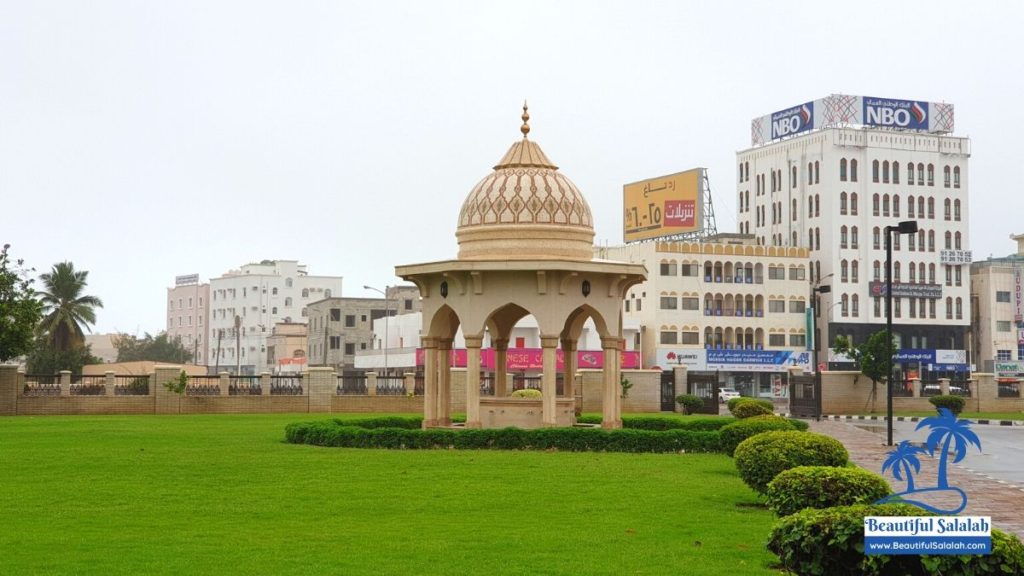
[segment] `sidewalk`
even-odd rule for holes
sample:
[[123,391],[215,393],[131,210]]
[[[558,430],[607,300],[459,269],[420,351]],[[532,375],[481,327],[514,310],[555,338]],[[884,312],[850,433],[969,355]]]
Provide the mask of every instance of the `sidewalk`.
[[[1007,532],[1015,533],[1024,539],[1024,489],[1014,487],[1004,482],[973,473],[957,465],[951,465],[947,472],[948,483],[961,487],[968,495],[968,505],[959,515],[983,515],[992,517],[993,526]],[[862,468],[881,474],[882,464],[892,447],[886,446],[884,437],[856,426],[858,422],[863,425],[871,421],[849,421],[824,420],[810,422],[810,430],[833,437],[844,444],[852,461]],[[935,468],[922,460],[921,474],[915,477],[921,485],[933,484],[935,477]],[[889,475],[884,475],[896,492],[903,490],[906,486]]]

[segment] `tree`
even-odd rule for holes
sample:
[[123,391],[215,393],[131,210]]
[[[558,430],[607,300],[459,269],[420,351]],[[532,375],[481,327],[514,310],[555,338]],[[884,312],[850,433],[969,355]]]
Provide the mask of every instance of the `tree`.
[[141,338],[127,334],[119,334],[114,341],[114,345],[118,352],[117,362],[142,361],[148,361],[178,363],[184,363],[191,362],[193,358],[193,353],[183,346],[180,337],[170,338],[166,332],[162,332],[155,337],[147,333]]
[[872,381],[873,391],[878,381],[889,382],[889,372],[891,359],[897,352],[892,338],[886,330],[881,330],[871,335],[867,341],[854,347],[846,336],[838,336],[833,347],[835,352],[852,358],[858,365],[862,373]]
[[32,287],[32,280],[28,278],[28,270],[23,269],[23,260],[10,261],[8,253],[9,244],[5,244],[0,252],[0,363],[25,355],[30,352],[33,346],[33,332],[41,317],[42,305],[35,299]]
[[55,374],[62,370],[68,370],[75,374],[81,374],[83,366],[91,364],[102,364],[103,360],[92,355],[90,345],[83,345],[75,346],[67,350],[57,350],[45,336],[39,336],[33,351],[28,355],[26,369],[29,374]]
[[87,284],[88,271],[75,271],[73,262],[62,262],[54,265],[51,272],[42,274],[40,278],[45,288],[40,294],[45,316],[40,326],[40,333],[44,335],[50,346],[55,352],[68,352],[84,344],[83,326],[87,328],[96,322],[95,309],[104,307],[99,297],[82,294]]

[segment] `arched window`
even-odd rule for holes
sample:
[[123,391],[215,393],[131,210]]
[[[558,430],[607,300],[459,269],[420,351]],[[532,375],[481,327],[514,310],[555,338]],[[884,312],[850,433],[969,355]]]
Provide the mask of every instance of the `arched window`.
[[908,249],[913,252],[916,248],[916,234],[909,234],[908,241],[909,247]]
[[901,282],[901,262],[893,262],[893,282]]
[[848,247],[848,229],[845,225],[840,228],[840,248],[844,249]]
[[880,181],[880,163],[877,159],[872,161],[872,182],[877,183]]
[[858,194],[855,192],[851,193],[850,213],[855,216],[858,215]]
[[797,184],[798,175],[796,166],[791,167],[791,188],[796,188]]
[[890,179],[890,164],[887,160],[883,162],[882,179],[883,183],[889,183]]
[[961,221],[961,201],[957,198],[954,202],[954,221]]
[[856,159],[850,159],[850,180],[854,182],[858,182],[858,175],[857,173],[858,163]]
[[815,228],[815,245],[816,249],[820,250],[820,228]]
[[272,307],[271,313],[272,315],[276,315],[278,314],[278,310],[277,307]]
[[875,317],[881,317],[881,297],[873,297],[873,313]]
[[882,201],[882,216],[890,216],[890,198],[889,194],[884,194]]
[[847,181],[847,160],[844,158],[840,158],[840,181]]
[[928,265],[928,282],[934,285],[935,281],[935,272],[936,268],[934,263]]
[[304,288],[303,290],[302,288],[301,296],[304,298],[308,298],[309,296],[309,292],[308,288]]
[[285,300],[284,304],[287,308],[288,307],[292,306],[292,298],[290,297],[286,297]]
[[872,199],[873,207],[872,205],[873,211],[873,216],[880,216],[880,207],[879,209],[880,198],[877,193],[873,195]]
[[877,260],[873,262],[873,280],[877,282],[881,280],[881,274],[880,267],[881,269],[880,261]]
[[873,240],[873,248],[877,250],[881,248],[880,231],[880,227],[874,227],[872,232]]
[[773,170],[771,173],[771,192],[775,193],[777,189],[776,184],[776,172]]
[[935,237],[934,230],[928,230],[928,252],[935,252]]
[[821,183],[820,182],[820,172],[819,167],[820,169],[819,161],[815,161],[814,164],[814,176],[815,184]]
[[919,272],[918,273],[919,281],[924,284],[926,280],[926,267],[924,262],[920,262],[918,268]]
[[859,244],[858,231],[858,226],[851,226],[851,246],[853,249],[857,249]]
[[921,195],[918,199],[918,218],[924,219],[926,217],[925,206],[925,197]]
[[809,196],[808,199],[808,218],[813,217],[813,196]]
[[286,278],[285,285],[285,287],[289,288],[293,287],[293,282],[292,278]]
[[813,250],[814,248],[814,240],[813,229],[808,228],[808,248]]
[[910,283],[916,283],[917,277],[917,272],[916,274],[917,267],[911,262],[908,266],[908,274]]
[[923,229],[918,231],[918,250],[922,252],[926,250],[925,241],[925,232]]
[[820,195],[816,194],[814,198],[815,198],[815,217],[821,216],[820,215]]
[[947,251],[948,250],[952,249],[952,233],[948,231],[945,232],[945,238],[944,236],[945,242],[944,247]]
[[849,314],[849,299],[847,294],[843,293],[841,297],[841,305],[840,307],[841,311],[841,315],[846,318]]
[[855,283],[859,282],[859,263],[856,259],[851,262],[851,282]]
[[951,202],[948,198],[944,200],[944,220],[948,221],[951,220]]
[[917,168],[918,172],[917,183],[920,187],[924,185],[924,163],[918,163]]
[[840,215],[846,215],[848,210],[848,196],[846,192],[842,192],[840,196]]
[[951,297],[946,297],[946,319],[953,319],[953,302]]
[[744,198],[745,202],[746,210],[749,211],[750,205],[749,194],[749,190],[746,190],[744,194]]
[[956,319],[962,319],[963,315],[962,298],[957,296],[956,301]]
[[929,196],[928,201],[928,219],[935,219],[934,198]]
[[934,186],[934,164],[928,164],[927,169],[927,178],[928,186]]
[[798,214],[798,204],[796,199],[793,199],[791,203],[791,220],[796,222]]
[[953,167],[953,188],[960,188],[960,167]]
[[845,283],[849,281],[849,266],[847,260],[841,260],[841,282]]
[[962,237],[961,232],[957,231],[954,235],[954,249],[958,250],[962,250],[962,242],[961,244]]
[[307,308],[305,307],[304,306],[301,310],[301,316],[303,317],[307,317]]
[[949,188],[951,185],[951,173],[950,166],[946,165],[943,169],[944,185],[945,188]]
[[859,317],[859,297],[856,293],[852,297],[852,317]]
[[278,294],[278,289],[277,287],[273,287],[271,292],[273,296]]
[[794,247],[798,245],[798,235],[796,231],[792,231],[792,244],[790,245],[794,246]]
[[900,170],[899,162],[894,161],[892,167],[892,180],[894,184],[900,184],[900,177],[899,168]]
[[814,182],[814,178],[813,165],[814,164],[809,162],[807,167],[808,179],[808,185],[812,185]]
[[907,168],[907,175],[908,185],[913,186],[914,184],[914,163],[908,163]]
[[746,181],[749,181],[749,176],[750,172],[749,167],[749,162],[744,162],[744,169],[745,177]]
[[744,196],[742,190],[739,194],[738,200],[739,210],[741,213],[745,211],[744,208]]
[[915,200],[913,195],[908,197],[907,207],[908,217],[911,218],[915,218]]
[[893,195],[893,217],[900,217],[900,199],[899,195]]

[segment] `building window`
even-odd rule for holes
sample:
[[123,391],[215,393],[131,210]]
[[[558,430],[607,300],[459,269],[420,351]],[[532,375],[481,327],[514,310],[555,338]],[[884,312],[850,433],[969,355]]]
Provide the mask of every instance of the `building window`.
[[273,296],[278,294],[278,290],[277,287],[273,287],[271,292]]
[[413,309],[413,300],[411,299],[405,299],[404,302],[404,309],[408,311]]
[[856,225],[851,228],[851,235],[850,239],[852,249],[857,249],[859,245],[858,228]]
[[789,270],[789,280],[806,280],[805,270],[802,266],[800,267],[791,267]]
[[915,218],[915,201],[914,196],[908,196],[908,205],[907,210],[909,218]]
[[660,265],[660,276],[675,276],[677,272],[677,266],[675,262],[661,262]]
[[768,276],[770,280],[786,280],[786,275],[785,268],[780,266],[769,266],[768,270],[769,274]]
[[845,225],[840,228],[840,248],[844,249],[848,247],[848,230]]
[[802,334],[791,334],[789,338],[790,342],[790,346],[795,347],[802,347],[806,346],[806,336]]
[[335,322],[341,320],[341,310],[338,308],[330,308],[330,321]]
[[957,296],[956,301],[956,319],[960,320],[963,316],[962,303],[962,298]]
[[851,193],[850,213],[855,216],[858,215],[858,194],[855,192]]
[[928,164],[927,171],[927,178],[928,186],[934,186],[934,164]]
[[946,303],[946,319],[953,319],[953,311],[952,298],[947,296],[945,303]]
[[880,198],[877,193],[872,196],[872,206],[873,216],[880,216],[880,207],[879,209],[880,202]]
[[943,170],[944,182],[944,187],[949,188],[951,184],[951,173],[950,166],[946,165]]
[[345,327],[355,327],[356,324],[355,315],[346,315],[345,318]]
[[890,165],[888,160],[883,163],[883,170],[882,177],[883,183],[889,183],[890,179]]
[[961,203],[959,199],[955,199],[954,202],[954,221],[961,221]]
[[908,314],[910,318],[917,318],[916,307],[916,303],[918,301],[914,298],[909,298],[908,303],[909,307]]
[[955,286],[962,286],[962,270],[961,266],[956,266],[954,270],[955,274]]
[[278,310],[277,307],[272,307],[271,313],[272,315],[276,315],[278,314]]
[[851,313],[853,317],[859,317],[859,295],[855,294],[852,297],[852,311]]
[[918,172],[917,183],[920,186],[924,186],[924,163],[918,163],[917,168]]
[[769,300],[769,313],[784,313],[786,310],[786,301],[782,300]]
[[880,227],[874,227],[872,232],[873,240],[873,248],[877,250],[881,248],[880,235]]
[[341,340],[341,336],[329,336],[329,349],[336,350],[340,348]]
[[847,182],[847,160],[843,157],[840,161],[840,181]]
[[881,317],[881,297],[873,297],[873,313],[874,317]]
[[914,234],[909,234],[908,237],[908,249],[913,252],[916,248],[916,235]]
[[894,161],[892,167],[892,181],[895,185],[900,183],[899,167],[900,169],[899,162]]
[[660,344],[678,344],[678,334],[674,331],[660,331]]
[[665,310],[676,310],[678,307],[678,299],[675,297],[666,297],[664,296],[660,298],[660,309]]
[[1010,296],[1011,298],[1011,293],[1008,291],[996,291],[996,302],[1007,303],[1011,302]]
[[815,217],[821,216],[820,215],[820,195],[816,194],[814,198],[815,208]]
[[857,260],[853,260],[851,264],[851,281],[856,284],[859,280],[859,263]]
[[840,215],[846,215],[847,211],[848,197],[846,192],[842,192],[840,196]]
[[928,252],[935,252],[935,237],[934,230],[929,230],[927,235],[928,237]]
[[872,165],[872,182],[877,183],[879,182],[880,164],[878,160],[873,160]]
[[895,262],[892,264],[893,274],[893,282],[901,282],[901,262]]
[[954,188],[960,188],[960,167],[954,167],[953,172],[953,178],[954,176],[953,185]]
[[1011,332],[1011,321],[998,320],[996,323],[996,332]]
[[782,347],[786,345],[785,334],[769,334],[769,338],[768,345],[771,347]]
[[880,262],[876,260],[873,263],[873,281],[880,281]]
[[848,261],[844,259],[841,262],[841,282],[845,283],[849,281],[849,273],[848,275],[849,268]]
[[843,317],[848,317],[849,313],[848,304],[848,295],[844,293],[841,297],[840,303],[841,315]]
[[962,237],[961,232],[957,231],[954,235],[954,247],[957,251],[962,249]]
[[699,310],[699,299],[695,297],[682,297],[681,300],[682,304],[681,308],[684,310]]
[[928,197],[928,219],[935,219],[935,203],[933,197]]
[[858,174],[857,172],[858,164],[856,159],[850,159],[850,179],[853,183],[858,181]]
[[884,194],[882,202],[882,216],[890,216],[890,198],[888,194]]
[[683,331],[681,334],[681,339],[680,343],[684,345],[699,345],[699,333],[692,331]]
[[908,163],[907,168],[907,175],[908,185],[913,186],[914,184],[914,163]]
[[944,220],[949,221],[951,220],[951,202],[948,198],[944,200]]
[[929,283],[934,284],[935,282],[935,264],[929,264],[928,271],[928,273]]
[[1011,350],[997,350],[996,357],[996,361],[1008,361],[1012,360]]
[[345,347],[344,351],[345,355],[351,355],[355,354],[355,343],[345,343]]
[[902,318],[901,306],[902,298],[893,298],[893,314],[895,318]]
[[819,171],[820,166],[819,161],[815,161],[814,164],[814,183],[816,184],[820,183],[820,169]]
[[790,300],[789,303],[789,309],[790,313],[804,313],[806,308],[805,307],[805,302],[801,300]]
[[287,307],[293,306],[292,305],[292,299],[291,297],[287,297],[286,296],[284,305]]
[[944,234],[945,243],[944,245],[946,250],[948,250],[952,249],[952,233],[948,231]]

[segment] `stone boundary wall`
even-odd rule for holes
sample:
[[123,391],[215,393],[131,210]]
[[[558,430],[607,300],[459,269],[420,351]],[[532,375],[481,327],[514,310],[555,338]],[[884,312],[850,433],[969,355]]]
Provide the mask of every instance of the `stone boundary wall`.
[[[833,372],[822,372],[822,410],[824,414],[850,414],[885,413],[887,404],[887,393],[886,386],[880,383],[873,388],[870,379],[858,372]],[[974,373],[969,383],[971,396],[965,398],[964,412],[1014,412],[1024,410],[1024,398],[1014,397],[999,397],[997,384],[993,374]],[[931,411],[935,409],[926,396],[921,396],[922,383],[918,380],[912,381],[913,393],[911,397],[893,396],[893,410],[897,413],[903,411]],[[946,379],[940,379],[940,391],[944,393],[948,392],[950,382]]]

